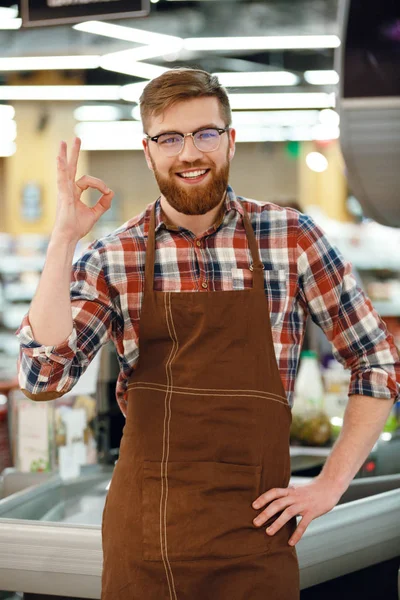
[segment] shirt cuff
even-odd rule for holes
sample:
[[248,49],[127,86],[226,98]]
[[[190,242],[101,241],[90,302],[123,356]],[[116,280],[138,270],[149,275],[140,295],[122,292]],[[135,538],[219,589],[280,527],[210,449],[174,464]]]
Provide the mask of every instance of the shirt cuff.
[[394,373],[390,373],[384,369],[374,368],[374,369],[358,372],[352,375],[349,388],[349,395],[362,395],[379,398],[392,399],[394,402],[400,400],[400,386],[396,380],[396,376]]
[[57,345],[42,345],[34,339],[33,334],[28,315],[28,312],[24,317],[20,326],[15,334],[20,343],[21,351],[27,356],[57,362],[63,364],[72,360],[76,354],[77,350],[77,335],[75,327],[67,339]]

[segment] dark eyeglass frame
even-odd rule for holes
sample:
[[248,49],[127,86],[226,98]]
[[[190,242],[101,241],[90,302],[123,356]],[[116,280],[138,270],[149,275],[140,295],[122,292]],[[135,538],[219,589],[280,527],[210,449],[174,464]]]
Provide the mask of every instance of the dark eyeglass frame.
[[[196,134],[202,131],[213,130],[218,132],[219,136],[226,132],[230,131],[230,127],[229,125],[224,128],[208,127],[203,127],[193,132],[189,133],[183,133],[175,131],[164,132],[155,136],[149,136],[147,133],[145,139],[158,143],[158,139],[162,136],[167,135],[171,135],[173,134],[182,136],[183,141],[182,148],[178,154],[183,151],[184,146],[184,142],[186,137],[190,136],[193,138],[193,142],[197,149],[194,137]],[[219,144],[216,149],[210,152],[217,150],[219,148]],[[198,148],[201,152],[205,152],[204,151]]]

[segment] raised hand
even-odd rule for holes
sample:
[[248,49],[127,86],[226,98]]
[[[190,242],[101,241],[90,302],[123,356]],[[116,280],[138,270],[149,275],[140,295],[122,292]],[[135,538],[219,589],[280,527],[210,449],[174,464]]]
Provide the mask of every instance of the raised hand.
[[[57,161],[57,186],[58,187],[56,217],[52,236],[61,236],[71,242],[76,242],[87,234],[98,220],[110,207],[114,192],[108,188],[106,184],[98,178],[86,175],[75,181],[81,141],[77,136],[74,140],[69,161],[67,157],[67,142],[61,141]],[[99,190],[102,194],[95,206],[89,207],[81,201],[82,192],[90,188]]]

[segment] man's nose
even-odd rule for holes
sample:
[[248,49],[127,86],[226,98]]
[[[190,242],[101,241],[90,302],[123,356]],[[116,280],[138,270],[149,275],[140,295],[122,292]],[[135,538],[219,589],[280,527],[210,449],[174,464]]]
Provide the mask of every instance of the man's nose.
[[194,141],[192,136],[186,136],[184,139],[184,147],[179,155],[179,159],[186,162],[192,162],[195,160],[203,157],[203,153],[195,146]]

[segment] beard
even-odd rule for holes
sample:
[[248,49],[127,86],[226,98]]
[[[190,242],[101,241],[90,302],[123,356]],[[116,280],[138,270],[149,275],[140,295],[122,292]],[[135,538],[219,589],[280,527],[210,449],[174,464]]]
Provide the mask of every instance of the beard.
[[229,153],[229,148],[225,163],[217,172],[213,166],[201,164],[199,162],[183,163],[179,166],[181,170],[189,169],[211,169],[207,175],[207,183],[202,183],[198,185],[186,185],[177,181],[176,167],[169,170],[169,176],[166,177],[160,174],[151,156],[150,158],[154,171],[155,177],[161,193],[172,207],[179,212],[186,215],[201,215],[205,214],[217,206],[221,201],[225,193],[228,184],[230,165],[228,157]]

